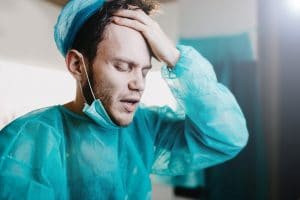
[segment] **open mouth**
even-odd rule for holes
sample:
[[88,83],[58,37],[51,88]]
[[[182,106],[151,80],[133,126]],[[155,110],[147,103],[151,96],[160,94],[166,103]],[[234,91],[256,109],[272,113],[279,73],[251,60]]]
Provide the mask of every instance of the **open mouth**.
[[136,108],[136,107],[139,102],[139,100],[135,99],[125,99],[121,100],[122,105],[123,103],[124,108],[128,113],[132,113]]

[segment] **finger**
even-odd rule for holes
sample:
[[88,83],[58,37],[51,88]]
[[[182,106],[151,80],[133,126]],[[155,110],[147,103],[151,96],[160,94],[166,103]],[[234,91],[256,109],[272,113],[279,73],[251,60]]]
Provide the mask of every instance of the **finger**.
[[119,10],[113,14],[113,15],[121,17],[124,17],[136,20],[146,25],[150,25],[152,21],[152,19],[145,13],[141,10],[140,9],[136,10],[122,9],[123,10]]
[[146,29],[146,25],[136,20],[130,19],[127,18],[114,16],[113,18],[113,22],[118,25],[125,26],[136,30],[140,32],[145,33]]
[[[113,22],[118,25],[125,26],[133,29],[140,32],[147,38],[147,34],[146,29],[147,26],[143,24],[138,21],[126,18],[114,16],[113,18]],[[150,47],[151,55],[151,56],[155,57],[158,61],[160,60],[154,53]]]
[[131,5],[130,5],[127,7],[131,10],[139,10],[140,9],[141,11],[141,8],[137,6]]

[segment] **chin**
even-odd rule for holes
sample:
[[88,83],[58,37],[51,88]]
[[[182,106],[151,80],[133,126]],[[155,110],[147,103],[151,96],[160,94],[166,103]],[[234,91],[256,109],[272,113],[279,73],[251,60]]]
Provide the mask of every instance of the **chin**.
[[132,120],[132,117],[129,121],[129,119],[122,119],[114,121],[115,124],[122,127],[125,127],[131,124]]
[[130,125],[132,121],[128,122],[116,122],[117,125],[121,127],[126,127]]
[[134,113],[116,113],[118,114],[113,114],[111,117],[112,121],[117,125],[123,127],[125,127],[131,124],[133,120]]

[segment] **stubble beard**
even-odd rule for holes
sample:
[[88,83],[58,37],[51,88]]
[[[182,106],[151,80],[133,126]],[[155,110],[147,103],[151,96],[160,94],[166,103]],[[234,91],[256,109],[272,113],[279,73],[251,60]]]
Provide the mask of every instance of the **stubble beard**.
[[[114,116],[113,109],[118,109],[118,107],[117,106],[113,107],[114,106],[113,104],[118,102],[114,102],[113,96],[112,94],[113,88],[109,83],[105,83],[100,77],[96,82],[93,76],[92,69],[90,74],[89,72],[89,75],[92,91],[91,90],[89,86],[88,81],[86,81],[82,88],[83,92],[85,98],[87,103],[90,105],[93,103],[94,99],[92,92],[94,92],[95,98],[100,100],[107,113],[110,118],[116,125],[125,127],[129,125],[131,121],[127,123],[122,123],[122,119],[117,120],[117,116]],[[116,111],[115,115],[117,114],[118,110],[114,110]]]

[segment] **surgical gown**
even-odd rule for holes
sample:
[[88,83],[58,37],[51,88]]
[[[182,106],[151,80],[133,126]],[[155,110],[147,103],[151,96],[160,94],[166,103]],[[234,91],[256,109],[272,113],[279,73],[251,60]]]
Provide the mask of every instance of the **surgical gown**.
[[[185,174],[194,170],[205,168],[225,161],[236,155],[247,144],[248,134],[245,119],[235,99],[229,90],[217,81],[214,71],[210,63],[191,47],[185,46],[177,46],[182,54],[174,69],[162,68],[162,75],[165,79],[182,110],[176,113],[168,107],[146,107],[141,105],[137,110],[132,123],[126,127],[117,127],[107,123],[98,123],[89,116],[77,114],[60,105],[40,109],[27,114],[17,119],[1,130],[0,135],[0,199],[41,199],[45,200],[50,199],[111,199],[130,199],[134,200],[151,199],[151,182],[149,177],[150,173],[170,176]],[[110,121],[107,115],[103,115],[101,121]]]

